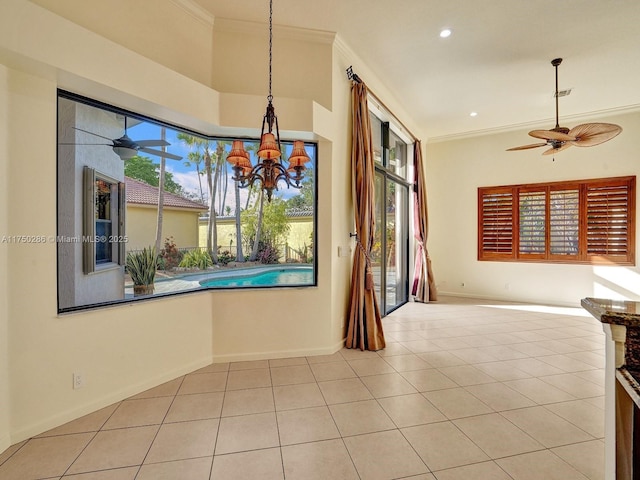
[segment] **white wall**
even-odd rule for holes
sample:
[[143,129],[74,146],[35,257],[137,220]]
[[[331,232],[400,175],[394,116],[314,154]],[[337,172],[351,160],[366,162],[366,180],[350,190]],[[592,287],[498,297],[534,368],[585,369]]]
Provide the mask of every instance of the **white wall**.
[[[591,296],[640,300],[640,273],[637,267],[625,267],[477,261],[477,187],[623,176],[640,174],[640,164],[637,157],[640,146],[640,112],[615,115],[599,120],[621,125],[624,131],[611,141],[594,147],[584,148],[572,147],[554,156],[541,156],[543,148],[506,153],[507,148],[534,142],[526,133],[535,128],[550,128],[546,124],[518,131],[426,144],[426,170],[429,206],[429,232],[428,247],[439,292],[443,294],[450,294],[574,306],[579,305],[580,299]],[[566,126],[574,126],[584,121],[572,119]]]
[[[121,0],[96,1],[88,4],[86,0],[28,0],[53,11],[57,14],[137,53],[203,84],[209,84],[212,72],[211,54],[212,48],[211,40],[213,19],[210,15],[198,8],[195,2],[182,2],[178,0],[163,0],[141,1]],[[112,63],[112,68],[119,68],[120,63]]]

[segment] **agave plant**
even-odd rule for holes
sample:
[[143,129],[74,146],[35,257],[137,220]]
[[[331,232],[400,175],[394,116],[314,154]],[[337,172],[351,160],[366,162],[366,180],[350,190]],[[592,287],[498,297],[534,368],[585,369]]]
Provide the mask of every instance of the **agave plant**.
[[126,268],[135,286],[153,286],[158,260],[158,256],[154,247],[145,247],[141,251],[129,252],[127,253],[126,262]]

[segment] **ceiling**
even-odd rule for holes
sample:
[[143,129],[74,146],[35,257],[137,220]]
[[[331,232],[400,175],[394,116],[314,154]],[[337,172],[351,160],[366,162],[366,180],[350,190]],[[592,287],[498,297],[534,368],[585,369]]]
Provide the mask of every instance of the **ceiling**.
[[[322,0],[274,0],[273,24],[336,32],[343,41],[391,91],[398,92],[396,100],[430,141],[520,127],[551,128],[555,126],[554,71],[550,61],[558,56],[565,59],[559,69],[559,90],[572,88],[571,95],[559,99],[560,126],[574,126],[572,119],[593,117],[640,108],[640,0],[487,0],[480,2],[461,0]],[[192,0],[215,17],[267,23],[269,7],[267,0]],[[438,36],[444,26],[453,30],[452,35],[444,40]]]

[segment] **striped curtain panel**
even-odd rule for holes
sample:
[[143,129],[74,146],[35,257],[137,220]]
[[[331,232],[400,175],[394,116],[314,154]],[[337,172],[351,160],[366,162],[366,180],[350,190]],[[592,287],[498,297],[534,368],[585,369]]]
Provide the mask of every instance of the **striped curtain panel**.
[[427,251],[426,244],[428,233],[428,221],[427,200],[424,169],[422,154],[422,149],[420,140],[416,140],[414,147],[414,170],[415,174],[414,191],[414,228],[417,247],[415,258],[414,278],[412,288],[412,294],[416,301],[426,303],[437,300],[437,292],[430,259]]
[[374,282],[370,255],[374,241],[375,224],[374,199],[374,163],[366,84],[354,81],[352,88],[352,177],[354,193],[355,224],[357,235],[357,244],[354,255],[351,280],[351,289],[348,318],[346,347],[377,351],[385,347],[385,342],[380,312],[374,288]]

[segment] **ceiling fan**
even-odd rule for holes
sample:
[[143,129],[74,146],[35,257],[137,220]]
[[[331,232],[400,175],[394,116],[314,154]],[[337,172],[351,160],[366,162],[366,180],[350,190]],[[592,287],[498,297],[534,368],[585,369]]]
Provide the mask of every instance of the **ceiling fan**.
[[530,149],[545,146],[552,146],[549,149],[544,151],[542,155],[547,155],[556,153],[566,149],[573,145],[581,147],[588,147],[597,145],[605,142],[617,136],[622,130],[620,126],[608,123],[587,123],[579,125],[571,129],[559,126],[558,115],[558,66],[562,63],[562,58],[555,58],[551,62],[555,69],[555,93],[556,115],[556,127],[550,130],[534,130],[528,133],[530,136],[545,140],[545,142],[530,144],[507,149],[507,151],[512,151]]
[[[171,144],[163,139],[151,140],[132,140],[127,134],[127,119],[125,115],[125,124],[124,135],[116,139],[112,139],[84,129],[73,127],[75,129],[109,141],[111,143],[74,143],[71,145],[99,145],[110,146],[117,155],[123,160],[128,160],[141,152],[166,158],[176,160],[182,160],[181,156],[175,155],[165,151],[148,148],[149,147],[161,147],[168,146]],[[62,142],[61,145],[69,145]]]

